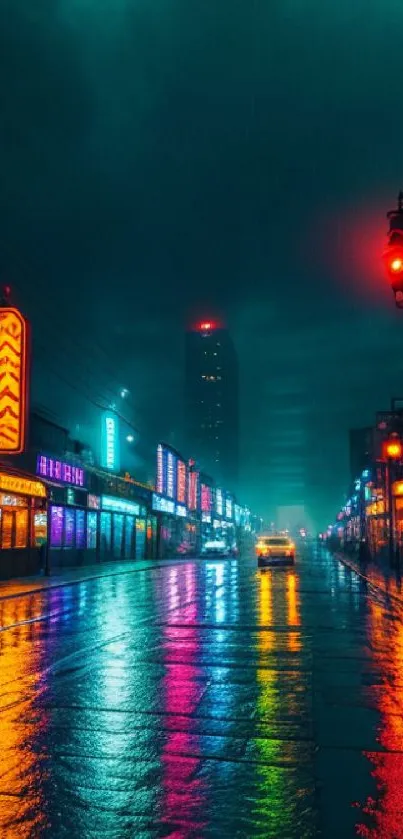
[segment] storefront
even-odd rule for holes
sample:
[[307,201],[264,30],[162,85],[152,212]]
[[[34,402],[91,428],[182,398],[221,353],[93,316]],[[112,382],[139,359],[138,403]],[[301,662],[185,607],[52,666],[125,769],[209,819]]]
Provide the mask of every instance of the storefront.
[[96,561],[96,541],[93,530],[94,522],[88,508],[87,473],[81,465],[73,464],[39,452],[36,462],[36,473],[48,486],[47,525],[47,533],[50,569],[90,564]]
[[155,513],[157,518],[157,558],[167,558],[179,555],[189,555],[195,551],[193,523],[188,520],[188,512],[186,506],[178,503],[157,493],[153,493],[152,498],[152,509]]
[[46,487],[42,482],[22,473],[1,471],[0,476],[0,577],[1,579],[38,573],[44,566],[44,546],[46,542]]
[[139,503],[103,494],[100,505],[100,533],[99,552],[101,561],[143,559],[147,557],[147,539],[149,535],[150,523],[152,531],[152,522],[147,521],[146,508]]

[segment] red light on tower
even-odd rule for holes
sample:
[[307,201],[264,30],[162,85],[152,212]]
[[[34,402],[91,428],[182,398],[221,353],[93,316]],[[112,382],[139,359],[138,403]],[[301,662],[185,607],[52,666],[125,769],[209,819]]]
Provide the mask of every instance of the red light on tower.
[[203,331],[212,331],[210,330],[214,329],[214,324],[210,321],[206,322],[202,322],[200,325],[200,330]]

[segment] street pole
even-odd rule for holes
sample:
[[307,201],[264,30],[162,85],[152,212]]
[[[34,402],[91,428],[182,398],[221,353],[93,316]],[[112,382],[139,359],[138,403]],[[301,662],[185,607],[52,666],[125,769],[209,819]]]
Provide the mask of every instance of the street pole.
[[394,527],[393,502],[393,491],[392,468],[392,459],[389,457],[387,468],[388,503],[389,539],[388,537],[389,549],[389,559],[390,567],[393,568],[395,564]]

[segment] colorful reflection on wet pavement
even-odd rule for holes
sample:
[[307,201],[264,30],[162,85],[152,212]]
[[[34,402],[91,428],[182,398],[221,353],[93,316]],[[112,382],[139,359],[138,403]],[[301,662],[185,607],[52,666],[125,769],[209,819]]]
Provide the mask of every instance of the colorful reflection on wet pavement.
[[254,560],[182,562],[0,601],[0,724],[2,755],[0,770],[0,836],[6,839],[46,837],[169,837],[175,839],[211,837],[289,838],[364,836],[379,839],[403,837],[403,619],[395,604],[369,590],[357,576],[326,554],[305,553],[294,569],[257,572]]

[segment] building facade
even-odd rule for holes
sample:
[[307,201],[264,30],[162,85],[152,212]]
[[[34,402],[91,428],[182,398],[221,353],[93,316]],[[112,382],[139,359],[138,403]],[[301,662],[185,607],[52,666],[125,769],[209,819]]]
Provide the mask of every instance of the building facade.
[[198,461],[203,470],[214,475],[218,482],[223,484],[233,491],[237,490],[239,466],[239,372],[237,355],[230,334],[226,329],[211,322],[203,322],[197,327],[187,332],[185,354],[185,430],[189,449],[197,453]]

